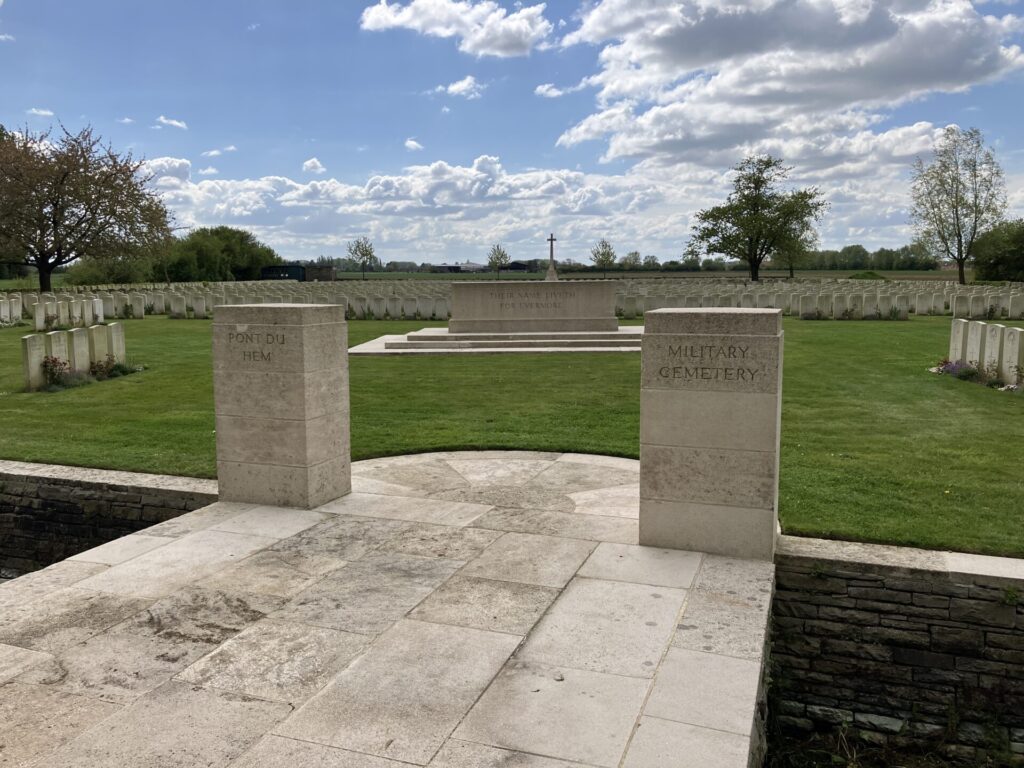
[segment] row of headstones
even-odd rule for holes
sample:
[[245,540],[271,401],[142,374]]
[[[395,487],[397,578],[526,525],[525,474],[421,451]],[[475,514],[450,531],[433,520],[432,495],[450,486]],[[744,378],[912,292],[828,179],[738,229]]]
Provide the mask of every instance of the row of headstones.
[[110,359],[118,364],[126,361],[125,342],[123,328],[118,322],[108,324],[22,336],[22,358],[26,389],[32,391],[47,384],[43,361],[47,358],[55,358],[68,364],[68,371],[74,374],[84,375],[89,373],[93,363],[104,364]]
[[935,315],[952,314],[956,317],[983,318],[1007,317],[1011,319],[1024,318],[1024,294],[952,294],[919,292],[913,295],[885,292],[747,292],[743,293],[696,293],[667,296],[640,296],[617,294],[617,312],[626,318],[637,317],[647,310],[662,308],[695,308],[720,307],[743,308],[778,308],[789,314],[806,319],[823,318],[845,319],[906,318],[912,312],[918,315]]
[[1024,366],[1024,329],[986,322],[954,319],[951,328],[948,359],[953,362],[969,365],[995,375],[1005,383],[1016,383],[1020,381]]
[[849,293],[750,292],[738,294],[699,294],[643,297],[621,294],[617,296],[617,312],[626,318],[633,318],[653,309],[664,308],[696,308],[719,307],[742,308],[777,308],[803,319],[907,319],[911,312],[920,315],[942,315],[951,312],[956,317],[984,318],[1005,316],[1011,319],[1024,318],[1024,294],[956,295],[951,297],[952,304],[948,306],[944,293],[918,293],[913,296],[883,292]]
[[37,331],[58,327],[83,327],[112,318],[125,319],[142,319],[148,314],[167,315],[176,319],[207,319],[215,305],[270,303],[342,304],[351,312],[350,316],[359,319],[435,319],[446,320],[449,316],[449,300],[442,297],[357,296],[350,298],[337,292],[291,293],[282,291],[253,293],[209,292],[186,294],[155,291],[129,294],[118,292],[78,297],[65,294],[17,294],[11,298],[0,300],[0,322],[16,322],[25,317],[33,320]]

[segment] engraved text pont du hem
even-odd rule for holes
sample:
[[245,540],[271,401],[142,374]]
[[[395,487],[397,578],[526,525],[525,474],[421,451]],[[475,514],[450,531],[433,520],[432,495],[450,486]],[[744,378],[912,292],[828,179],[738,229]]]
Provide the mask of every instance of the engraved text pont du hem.
[[268,346],[283,346],[286,342],[285,334],[281,333],[237,332],[229,332],[228,337],[229,344],[261,345],[256,349],[247,349],[241,350],[241,358],[243,362],[268,362],[272,360],[272,352],[262,348]]

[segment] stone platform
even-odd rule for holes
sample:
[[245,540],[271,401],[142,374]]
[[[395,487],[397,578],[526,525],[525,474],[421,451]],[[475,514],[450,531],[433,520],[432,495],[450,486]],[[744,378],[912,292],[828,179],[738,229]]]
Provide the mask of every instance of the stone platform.
[[353,494],[310,511],[219,502],[0,585],[0,765],[58,768],[308,767],[565,768],[745,768],[762,747],[763,653],[775,569],[769,564],[637,546],[638,462],[618,458],[527,452],[430,453],[353,463]]
[[460,353],[533,353],[556,352],[640,352],[643,326],[623,326],[616,330],[596,332],[454,333],[445,328],[426,328],[403,335],[386,335],[349,349],[349,355],[443,354]]

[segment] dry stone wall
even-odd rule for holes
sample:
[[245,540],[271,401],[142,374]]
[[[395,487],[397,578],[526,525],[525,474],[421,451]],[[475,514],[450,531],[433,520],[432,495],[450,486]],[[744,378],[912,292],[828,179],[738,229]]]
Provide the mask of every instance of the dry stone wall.
[[91,548],[217,501],[216,481],[133,473],[0,461],[0,578],[9,578],[43,567]]
[[845,724],[857,738],[901,748],[919,746],[978,764],[1024,763],[1024,561],[902,548],[782,537],[776,559],[776,590],[773,607],[772,660],[772,706],[778,725],[786,732],[832,731]]

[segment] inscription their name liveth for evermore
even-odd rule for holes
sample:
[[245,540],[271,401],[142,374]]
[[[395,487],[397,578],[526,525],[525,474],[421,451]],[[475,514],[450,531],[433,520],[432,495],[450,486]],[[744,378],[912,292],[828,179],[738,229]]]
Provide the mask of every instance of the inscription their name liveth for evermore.
[[562,301],[574,299],[576,294],[570,289],[557,291],[547,290],[513,289],[489,291],[489,298],[497,302],[500,310],[558,309],[563,307]]
[[237,349],[236,345],[257,346],[257,349],[239,349],[242,362],[270,362],[273,358],[273,350],[264,349],[266,347],[286,345],[286,335],[282,333],[238,332],[228,332],[228,343]]
[[657,371],[658,377],[666,379],[687,379],[737,381],[755,381],[758,375],[764,375],[764,370],[759,367],[751,367],[754,361],[747,364],[741,362],[749,359],[750,347],[738,345],[668,345],[667,350],[669,358],[676,358],[689,364],[660,366]]

